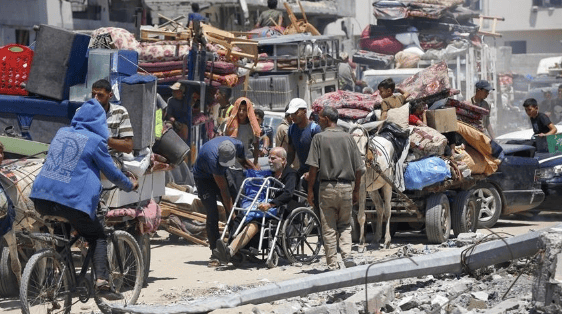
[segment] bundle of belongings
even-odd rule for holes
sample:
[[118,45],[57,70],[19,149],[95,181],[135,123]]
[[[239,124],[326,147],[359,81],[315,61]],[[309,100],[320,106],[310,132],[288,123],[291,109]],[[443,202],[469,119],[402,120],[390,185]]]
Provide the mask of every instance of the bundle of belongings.
[[[179,39],[175,40],[157,40],[153,39],[141,41],[137,41],[133,34],[124,29],[113,27],[104,27],[94,31],[92,35],[92,40],[91,47],[97,47],[109,49],[130,50],[138,52],[138,72],[141,74],[149,74],[158,77],[158,83],[168,83],[175,82],[181,79],[186,79],[189,72],[187,59],[190,53],[193,44],[192,40]],[[206,80],[214,86],[225,86],[232,87],[243,83],[243,77],[237,74],[238,67],[230,58],[226,58],[227,52],[222,45],[207,43],[203,50],[211,55],[208,59],[205,75]]]
[[[383,126],[375,131],[377,136],[382,136],[392,143],[395,153],[391,158],[395,166],[395,185],[402,190],[419,190],[431,185],[440,183],[447,179],[458,180],[474,175],[490,176],[498,169],[500,162],[501,147],[484,134],[481,127],[481,119],[490,112],[469,103],[449,98],[458,92],[450,88],[447,74],[448,69],[443,61],[419,72],[413,76],[403,81],[399,86],[403,91],[409,93],[405,104],[400,107],[388,110],[387,117]],[[313,105],[314,112],[320,112],[324,106],[334,106],[338,111],[340,119],[350,122],[364,123],[368,115],[380,107],[382,100],[379,94],[363,94],[344,91],[337,91],[318,98]],[[426,110],[427,125],[410,125],[411,107],[420,107],[416,104],[421,104],[425,107],[439,107],[440,109]],[[371,133],[371,142],[375,134]]]
[[442,1],[428,0],[399,0],[389,1],[383,0],[373,2],[374,14],[377,20],[377,25],[368,25],[362,32],[360,43],[361,51],[353,56],[354,61],[360,59],[362,64],[368,64],[371,68],[378,69],[389,68],[393,61],[396,68],[415,68],[420,60],[446,60],[466,52],[469,46],[480,46],[480,40],[476,37],[479,27],[470,21],[480,15],[476,12],[461,6],[465,2],[461,0],[446,0]]
[[[446,63],[442,61],[427,68],[400,83],[396,88],[409,93],[408,101],[414,101],[428,103],[432,103],[438,100],[457,94],[459,91],[451,88],[448,75],[448,69]],[[375,110],[380,109],[383,100],[378,89],[372,94],[366,94],[356,93],[348,91],[338,90],[338,91],[325,94],[319,97],[313,102],[312,107],[315,112],[320,112],[325,105],[334,106],[338,111],[340,118],[346,120],[357,120],[366,118],[371,113]]]

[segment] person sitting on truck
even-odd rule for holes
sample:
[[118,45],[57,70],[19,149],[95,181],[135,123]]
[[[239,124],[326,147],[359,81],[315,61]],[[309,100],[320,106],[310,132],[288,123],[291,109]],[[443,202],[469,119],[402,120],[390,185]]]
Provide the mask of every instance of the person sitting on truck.
[[[475,95],[471,99],[472,104],[486,109],[491,111],[491,107],[485,100],[488,96],[490,92],[494,90],[494,89],[488,81],[484,80],[479,80],[481,81],[476,82],[475,86],[476,90]],[[495,137],[492,127],[490,123],[489,115],[484,115],[482,119],[481,124],[482,128],[487,130],[488,136],[492,139],[496,138]]]
[[552,118],[553,109],[555,102],[555,98],[554,100],[552,96],[552,92],[548,89],[543,90],[544,98],[545,98],[540,104],[540,106],[545,114],[550,118]]
[[409,119],[409,125],[418,126],[428,126],[424,123],[425,119],[425,104],[420,102],[416,102],[411,105]]
[[109,101],[113,95],[110,83],[106,79],[102,79],[95,82],[92,86],[92,98],[95,98],[102,106],[106,113],[107,125],[109,132],[109,137],[107,140],[107,144],[109,148],[109,153],[114,159],[121,160],[123,153],[131,153],[133,150],[133,130],[127,109],[121,105],[113,104]]
[[345,51],[340,54],[341,61],[338,67],[339,85],[339,89],[341,90],[354,91],[354,85],[356,80],[355,73],[352,68],[349,62],[349,56]]
[[[69,127],[59,129],[52,141],[43,165],[33,184],[29,198],[33,201],[36,211],[43,216],[48,215],[66,218],[78,234],[87,240],[90,246],[95,246],[93,261],[96,277],[95,287],[96,292],[109,299],[123,299],[122,295],[114,292],[109,282],[107,243],[107,239],[102,222],[96,215],[101,190],[100,171],[112,182],[127,192],[134,190],[139,186],[136,180],[129,180],[114,164],[109,154],[107,141],[109,133],[104,109],[96,99],[90,99],[81,106],[74,116]],[[98,89],[95,84],[94,90]]]
[[219,136],[224,135],[225,131],[226,123],[230,115],[233,106],[231,103],[231,97],[232,89],[225,87],[219,87],[215,95],[215,99],[218,104],[218,110],[217,114],[216,123],[218,130],[217,132]]
[[260,143],[259,142],[260,156],[262,157],[267,155],[268,151],[272,146],[273,136],[273,129],[269,126],[264,124],[264,118],[265,114],[263,110],[256,108],[255,111],[256,117],[260,126],[261,130]]
[[199,21],[207,23],[209,23],[209,19],[205,17],[199,13],[200,8],[198,3],[191,3],[191,6],[192,12],[188,14],[187,28],[188,27],[192,27],[193,21]]
[[558,133],[557,132],[557,129],[546,114],[539,112],[539,107],[535,98],[529,98],[524,101],[523,105],[525,109],[526,114],[530,117],[530,119],[535,136],[542,137]]
[[178,82],[177,82],[170,86],[170,88],[172,91],[172,97],[168,98],[167,104],[166,121],[171,122],[173,128],[176,133],[185,141],[187,141],[189,129],[188,124],[188,109],[184,102],[184,98],[185,86]]
[[283,15],[281,11],[276,10],[278,4],[278,0],[268,0],[267,3],[269,9],[261,13],[255,26],[257,28],[269,26],[282,26],[283,22]]
[[[381,113],[380,120],[385,120],[387,117],[387,113],[389,109],[398,108],[402,106],[409,95],[409,93],[395,88],[395,83],[392,78],[387,78],[379,83],[377,87],[379,91],[380,95],[383,99],[381,106]],[[394,95],[395,91],[400,93],[402,95]]]

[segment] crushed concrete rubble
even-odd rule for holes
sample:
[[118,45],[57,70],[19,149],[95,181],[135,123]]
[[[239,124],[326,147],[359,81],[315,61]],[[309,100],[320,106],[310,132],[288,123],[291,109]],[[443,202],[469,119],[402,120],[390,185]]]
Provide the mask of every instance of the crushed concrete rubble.
[[[457,273],[427,275],[358,285],[306,294],[258,304],[248,304],[236,307],[219,309],[209,312],[213,314],[240,313],[254,313],[258,314],[275,313],[318,313],[341,314],[370,313],[454,313],[462,314],[481,313],[503,314],[534,313],[561,313],[560,298],[562,290],[562,283],[556,279],[562,278],[562,230],[553,229],[540,233],[539,242],[534,245],[539,249],[537,253],[493,265],[471,270],[469,275],[466,271]],[[179,295],[175,304],[167,309],[183,307],[186,313],[196,313],[189,310],[206,299],[194,298],[188,293],[183,296]],[[224,298],[236,291],[243,293],[257,288],[222,286],[212,292],[212,298]],[[424,250],[416,250],[406,246],[399,255],[406,253],[419,256],[451,249],[429,244]],[[152,310],[130,311],[120,309],[115,313],[169,313],[166,308],[159,307]],[[361,259],[355,259],[360,264],[376,264],[380,261]],[[320,273],[326,268],[324,263],[315,266]],[[468,235],[463,238],[474,238]]]

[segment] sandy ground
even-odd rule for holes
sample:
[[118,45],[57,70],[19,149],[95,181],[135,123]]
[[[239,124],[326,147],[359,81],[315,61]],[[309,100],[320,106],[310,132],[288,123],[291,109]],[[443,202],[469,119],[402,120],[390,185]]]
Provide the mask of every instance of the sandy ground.
[[[146,304],[171,304],[175,302],[212,294],[218,290],[226,288],[235,291],[239,286],[252,287],[299,277],[304,277],[325,270],[325,264],[323,260],[310,265],[294,266],[281,259],[277,268],[269,269],[264,265],[248,263],[242,268],[236,268],[229,266],[214,268],[208,268],[207,263],[210,253],[209,249],[198,245],[194,245],[182,240],[176,244],[171,243],[167,238],[168,234],[164,231],[159,231],[157,237],[152,238],[152,260],[150,270],[148,287],[144,288],[139,299],[139,303]],[[492,230],[496,232],[503,232],[514,235],[555,225],[562,221],[562,213],[543,212],[535,217],[525,217],[515,216],[500,220]],[[359,253],[354,245],[354,255],[366,254],[370,256],[383,258],[396,252],[401,246],[411,243],[416,248],[423,248],[428,244],[425,235],[418,232],[410,233],[397,233],[392,242],[392,247],[387,250],[375,250],[371,246],[363,253]],[[0,299],[0,311],[7,314],[19,313],[19,299]],[[86,304],[77,303],[72,309],[71,313],[91,313],[98,310],[92,300]],[[486,229],[477,231],[486,234],[491,232]]]

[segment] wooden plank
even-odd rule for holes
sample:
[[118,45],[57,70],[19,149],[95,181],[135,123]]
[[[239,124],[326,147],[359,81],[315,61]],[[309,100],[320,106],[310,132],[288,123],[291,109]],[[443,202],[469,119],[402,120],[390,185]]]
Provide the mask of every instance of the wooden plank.
[[186,233],[181,230],[171,226],[167,226],[166,230],[171,233],[182,237],[191,242],[202,245],[207,247],[209,246],[207,242],[207,241],[202,240],[195,237],[191,235]]

